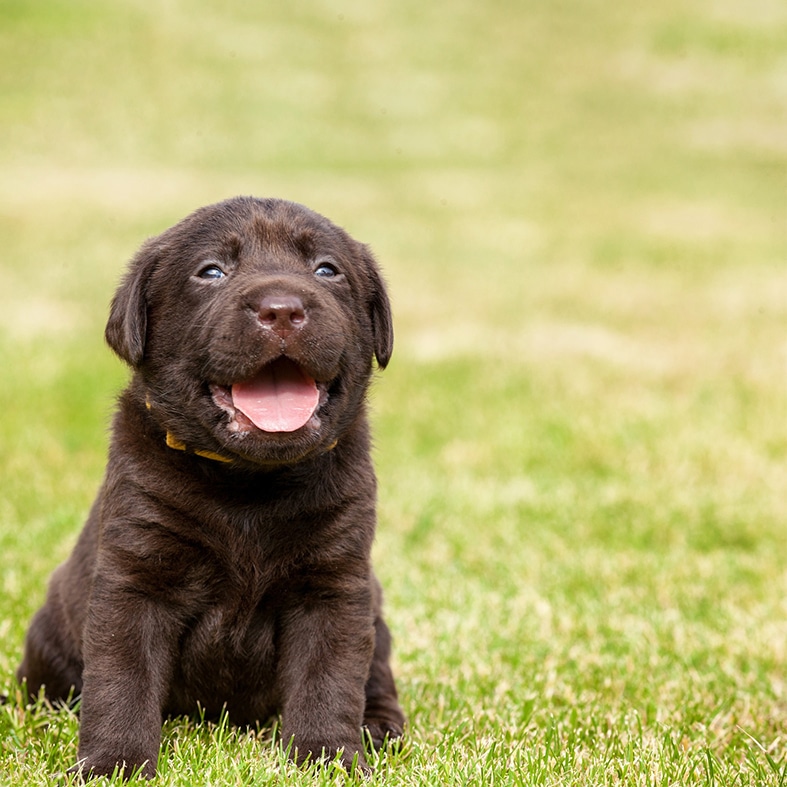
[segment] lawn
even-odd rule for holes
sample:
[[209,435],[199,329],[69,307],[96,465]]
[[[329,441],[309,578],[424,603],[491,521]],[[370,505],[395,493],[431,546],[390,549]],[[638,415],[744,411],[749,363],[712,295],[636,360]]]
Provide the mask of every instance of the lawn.
[[[29,618],[42,601],[48,575],[70,550],[102,477],[109,415],[127,373],[102,342],[107,305],[122,269],[140,243],[200,205],[240,193],[296,199],[329,216],[375,248],[390,284],[398,332],[394,357],[372,390],[381,511],[375,557],[395,641],[395,667],[409,724],[403,748],[380,755],[372,785],[787,785],[787,6],[774,0],[638,0],[616,5],[594,0],[469,2],[302,0],[292,4],[170,0],[159,4],[127,0],[7,0],[0,5],[0,369],[0,689],[11,697],[0,709],[0,786],[47,785],[75,760],[78,724],[71,712],[24,708],[12,680]],[[272,731],[172,718],[166,722],[157,785],[344,784],[339,769],[299,770],[286,763]]]

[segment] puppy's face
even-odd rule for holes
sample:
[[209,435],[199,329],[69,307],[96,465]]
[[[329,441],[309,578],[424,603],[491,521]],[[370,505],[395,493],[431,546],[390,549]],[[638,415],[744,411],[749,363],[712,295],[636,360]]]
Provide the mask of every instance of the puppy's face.
[[361,413],[374,358],[384,368],[392,350],[391,312],[382,281],[370,252],[329,221],[303,207],[283,201],[240,198],[199,210],[177,225],[144,245],[134,260],[113,301],[106,334],[109,345],[137,371],[144,383],[152,412],[166,430],[191,448],[266,465],[291,463],[330,448]]

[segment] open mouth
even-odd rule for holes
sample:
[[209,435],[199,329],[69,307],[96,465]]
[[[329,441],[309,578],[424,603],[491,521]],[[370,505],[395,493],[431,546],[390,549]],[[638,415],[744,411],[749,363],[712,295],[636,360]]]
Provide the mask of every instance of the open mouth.
[[235,431],[244,431],[248,428],[247,421],[261,431],[273,433],[294,432],[307,424],[316,414],[322,399],[320,387],[298,364],[283,356],[263,367],[253,378],[235,383],[229,387],[210,385],[212,397],[217,406],[230,414],[230,427]]

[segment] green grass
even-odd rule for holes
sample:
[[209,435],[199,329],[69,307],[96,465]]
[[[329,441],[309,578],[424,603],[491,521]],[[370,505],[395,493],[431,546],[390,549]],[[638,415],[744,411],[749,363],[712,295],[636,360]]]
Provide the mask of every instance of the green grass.
[[[787,10],[773,0],[603,3],[599,0],[425,3],[403,0],[279,3],[8,0],[0,6],[0,370],[0,685],[12,698],[0,711],[0,786],[45,785],[74,762],[78,724],[71,712],[24,708],[11,683],[27,623],[42,600],[48,574],[70,549],[102,476],[109,414],[127,373],[101,344],[107,304],[125,262],[141,242],[199,205],[242,192],[296,199],[328,215],[375,248],[390,281],[396,316],[397,350],[373,391],[381,506],[375,565],[386,589],[399,686],[410,724],[402,750],[381,755],[373,782],[395,785],[787,785],[787,76]],[[287,763],[271,729],[250,730],[177,718],[166,723],[157,785],[344,784],[338,769],[298,770]]]

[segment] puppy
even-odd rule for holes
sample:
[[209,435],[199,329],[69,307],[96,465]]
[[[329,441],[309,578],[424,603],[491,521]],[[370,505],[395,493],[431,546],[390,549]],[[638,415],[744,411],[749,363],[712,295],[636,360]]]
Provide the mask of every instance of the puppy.
[[296,760],[336,756],[365,768],[362,727],[376,745],[402,734],[404,721],[389,663],[390,635],[381,614],[381,592],[369,560],[375,528],[376,491],[365,400],[375,361],[384,369],[392,353],[393,333],[389,301],[378,268],[369,250],[327,219],[297,204],[271,199],[237,198],[199,210],[141,247],[115,295],[105,333],[108,344],[134,371],[115,413],[105,479],[72,555],[52,575],[46,601],[31,623],[17,676],[35,696],[41,687],[52,702],[81,694],[79,770],[92,776],[139,768],[150,778],[156,771],[163,716],[203,710],[214,717],[225,709],[233,722],[250,725],[280,713],[282,738]]

